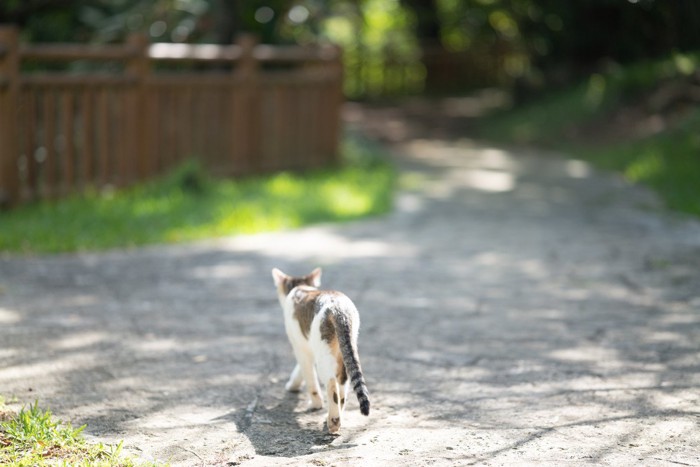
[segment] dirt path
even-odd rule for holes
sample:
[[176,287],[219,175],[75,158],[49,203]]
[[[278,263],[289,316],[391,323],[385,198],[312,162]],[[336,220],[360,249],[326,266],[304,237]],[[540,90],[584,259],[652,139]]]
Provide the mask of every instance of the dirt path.
[[[57,415],[88,427],[86,433],[108,440],[124,439],[129,450],[142,457],[171,461],[173,465],[368,465],[433,465],[504,464],[700,465],[700,223],[669,214],[644,190],[629,187],[615,177],[593,173],[584,163],[520,151],[511,152],[416,130],[400,116],[377,110],[404,171],[404,186],[393,215],[370,221],[176,246],[97,254],[0,259],[0,393],[51,407]],[[323,433],[323,414],[306,412],[303,399],[282,389],[293,363],[269,272],[274,265],[290,272],[306,272],[316,265],[324,266],[324,285],[343,290],[355,300],[362,315],[360,351],[373,403],[370,418],[360,416],[355,399],[351,399],[341,437],[330,437]],[[365,123],[374,121],[357,109],[350,117]]]

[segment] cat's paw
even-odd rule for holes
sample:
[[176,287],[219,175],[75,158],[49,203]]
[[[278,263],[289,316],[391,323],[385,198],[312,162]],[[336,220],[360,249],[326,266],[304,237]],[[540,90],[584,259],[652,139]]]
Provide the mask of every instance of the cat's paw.
[[327,420],[327,424],[329,433],[334,434],[338,434],[340,430],[340,418],[338,417],[331,417],[329,416]]
[[312,410],[319,410],[323,408],[323,401],[321,397],[317,394],[316,395],[312,395],[310,396],[309,405],[309,409]]
[[291,382],[286,383],[285,388],[286,391],[295,393],[300,391],[301,387],[301,384],[299,384],[289,381]]

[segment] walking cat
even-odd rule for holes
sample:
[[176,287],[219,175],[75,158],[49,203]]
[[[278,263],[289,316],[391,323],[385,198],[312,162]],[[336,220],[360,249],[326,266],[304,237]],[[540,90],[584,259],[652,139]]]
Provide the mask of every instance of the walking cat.
[[317,375],[326,388],[328,404],[327,426],[331,434],[339,431],[349,385],[351,384],[357,396],[362,414],[368,415],[370,406],[367,389],[361,368],[357,348],[357,341],[359,325],[359,314],[353,302],[341,292],[320,290],[321,269],[317,268],[307,276],[292,277],[275,268],[272,274],[284,315],[285,329],[293,349],[297,362],[285,387],[289,391],[295,392],[300,390],[302,382],[306,383],[311,409],[321,409],[323,404]]

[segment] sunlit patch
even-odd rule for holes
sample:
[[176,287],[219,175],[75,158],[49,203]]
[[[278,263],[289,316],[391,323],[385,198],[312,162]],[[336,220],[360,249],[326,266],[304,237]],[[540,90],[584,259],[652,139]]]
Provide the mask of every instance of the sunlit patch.
[[645,339],[649,342],[659,343],[660,342],[677,343],[681,337],[678,333],[671,332],[665,331],[657,331],[649,333],[651,334]]
[[588,178],[591,174],[591,170],[590,166],[586,163],[582,161],[576,160],[568,160],[565,166],[565,170],[568,176],[572,178]]
[[464,175],[466,184],[469,188],[489,192],[507,192],[512,191],[515,187],[515,178],[513,174],[509,172],[486,170],[469,170]]
[[492,266],[507,265],[511,261],[503,255],[497,253],[489,252],[477,255],[473,260],[473,264],[480,266]]
[[420,211],[424,207],[424,203],[422,198],[416,195],[410,194],[403,194],[398,196],[396,202],[396,207],[399,212],[411,213]]
[[364,193],[346,186],[337,185],[339,186],[329,186],[323,187],[321,194],[326,198],[333,212],[341,216],[353,216],[365,211],[369,210],[372,199]]
[[224,265],[219,265],[203,267],[198,267],[193,269],[192,274],[193,277],[201,279],[228,279],[243,276],[250,273],[250,268],[239,264],[222,264]]
[[[306,230],[292,240],[288,240],[290,233],[285,234],[285,241],[280,241],[278,234],[263,234],[244,237],[235,237],[222,242],[222,246],[237,251],[252,251],[279,259],[280,258],[294,259],[305,258],[311,255],[315,257],[343,258],[356,257],[383,257],[415,254],[414,250],[405,245],[369,240],[355,241],[333,233],[323,228]],[[289,248],[290,244],[294,244],[294,248]]]
[[507,152],[503,150],[495,148],[487,148],[479,151],[480,160],[481,158],[480,164],[483,168],[488,169],[513,170],[515,164],[512,156]]
[[636,182],[648,180],[657,176],[665,170],[665,164],[661,155],[655,151],[650,150],[636,159],[636,160],[629,165],[625,171],[625,176],[630,180]]
[[107,339],[107,334],[100,332],[87,332],[83,333],[78,333],[69,335],[58,340],[52,345],[56,349],[69,350],[89,347],[104,341]]
[[134,350],[143,352],[149,354],[161,352],[168,352],[179,349],[182,345],[176,341],[177,340],[164,338],[153,338],[141,341],[136,344],[132,344],[131,346]]
[[591,345],[590,346],[584,345],[582,346],[557,350],[550,353],[551,357],[561,361],[582,362],[606,362],[606,366],[615,366],[615,362],[619,363],[617,355],[613,350]]
[[19,322],[21,319],[20,313],[4,308],[0,307],[0,324],[13,324]]
[[149,54],[152,58],[163,59],[181,59],[188,58],[207,59],[216,58],[222,55],[223,47],[213,44],[200,44],[196,46],[185,44],[156,43],[149,46]]
[[62,299],[59,302],[61,306],[74,307],[78,307],[94,305],[98,302],[98,298],[94,295],[86,294],[79,294],[81,295],[76,295]]
[[44,377],[56,374],[64,374],[84,368],[90,363],[87,358],[83,358],[82,361],[78,361],[73,355],[58,359],[56,358],[41,362],[30,363],[22,365],[11,366],[6,368],[0,368],[0,379],[3,383],[14,381],[25,381],[31,378]]

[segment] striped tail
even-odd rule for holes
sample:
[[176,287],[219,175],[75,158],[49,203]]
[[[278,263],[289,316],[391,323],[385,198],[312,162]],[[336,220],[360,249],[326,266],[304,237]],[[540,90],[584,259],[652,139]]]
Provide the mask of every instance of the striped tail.
[[358,399],[361,413],[366,416],[369,415],[370,405],[368,390],[363,375],[356,347],[353,344],[350,326],[346,316],[341,314],[334,315],[335,327],[340,349],[347,374]]

